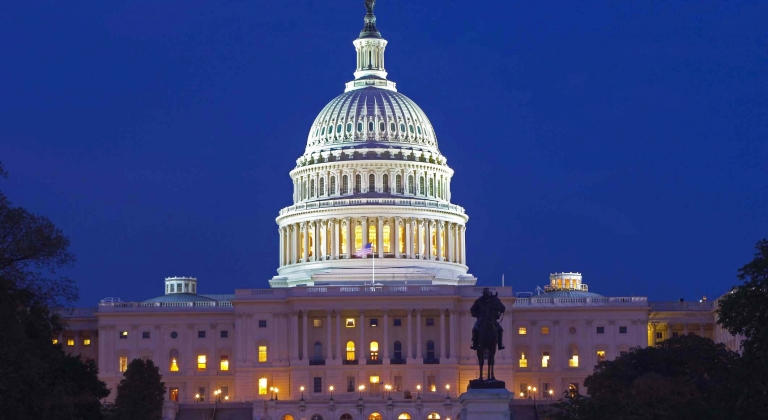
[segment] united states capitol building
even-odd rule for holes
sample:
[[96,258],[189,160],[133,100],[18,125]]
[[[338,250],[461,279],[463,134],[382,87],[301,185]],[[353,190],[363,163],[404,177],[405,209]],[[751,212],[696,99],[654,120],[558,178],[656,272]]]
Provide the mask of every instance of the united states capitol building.
[[[106,298],[95,308],[77,309],[68,316],[69,327],[56,339],[67,351],[97,360],[101,379],[115,392],[129,361],[135,358],[152,359],[160,368],[167,390],[167,418],[183,418],[183,412],[218,405],[242,412],[243,418],[298,420],[460,419],[458,397],[478,374],[476,352],[470,349],[473,323],[468,309],[483,290],[469,271],[465,244],[469,214],[452,200],[451,181],[454,173],[438,146],[436,130],[420,107],[399,91],[385,69],[386,41],[379,32],[374,14],[369,10],[359,37],[353,41],[356,59],[354,79],[320,111],[309,129],[305,151],[291,171],[293,204],[280,210],[276,220],[279,234],[275,241],[278,268],[267,289],[239,289],[227,294],[208,294],[216,286],[208,279],[176,276],[158,280],[158,296],[139,303]],[[507,309],[502,321],[505,348],[496,354],[496,375],[517,398],[559,399],[566,392],[584,392],[584,380],[599,361],[614,359],[631,348],[649,346],[681,334],[698,334],[737,349],[740,343],[717,326],[713,301],[649,303],[646,297],[609,297],[590,291],[581,272],[550,273],[548,286],[537,294],[513,293],[512,287],[492,287]],[[355,256],[367,243],[371,243],[371,255]]]

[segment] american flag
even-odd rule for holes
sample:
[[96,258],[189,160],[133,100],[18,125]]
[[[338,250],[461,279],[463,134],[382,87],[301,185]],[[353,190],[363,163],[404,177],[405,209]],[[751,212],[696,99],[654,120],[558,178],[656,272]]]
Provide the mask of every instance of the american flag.
[[362,248],[356,251],[356,257],[364,257],[364,256],[372,254],[372,243],[368,243]]

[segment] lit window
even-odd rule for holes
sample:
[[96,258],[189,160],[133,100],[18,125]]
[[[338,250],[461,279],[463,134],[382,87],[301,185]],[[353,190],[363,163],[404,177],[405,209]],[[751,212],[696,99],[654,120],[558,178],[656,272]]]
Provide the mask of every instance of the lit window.
[[267,362],[267,346],[265,345],[259,345],[258,348],[258,362],[263,363]]
[[441,419],[440,415],[438,413],[434,412],[432,413],[430,413],[427,417],[428,420],[437,420]]
[[362,248],[362,228],[360,225],[356,226],[354,230],[355,242],[355,250],[358,250]]
[[267,378],[259,378],[258,383],[258,394],[261,395],[267,395]]
[[83,345],[86,346],[90,346],[91,344],[91,339],[87,338],[83,340]]
[[550,358],[550,353],[548,352],[543,352],[542,359],[542,367],[546,368],[548,365]]
[[126,331],[121,331],[120,334],[120,339],[127,339],[128,337],[128,332]]
[[380,381],[380,377],[378,376],[370,376],[369,381],[372,384],[378,384]]
[[436,392],[436,378],[434,375],[430,375],[427,379],[427,383],[428,389],[432,392]]
[[355,360],[355,346],[353,341],[348,341],[346,347],[346,359],[347,361],[351,361]]
[[119,372],[126,372],[127,368],[128,361],[128,357],[126,356],[120,356],[119,359]]
[[548,335],[549,333],[549,328],[548,326],[545,326],[541,327],[541,334],[544,335]]
[[[377,239],[377,229],[375,225],[371,224],[369,227],[368,232],[368,240],[371,244],[371,251],[374,253],[378,252],[377,251],[377,246],[376,241],[377,243],[376,237]],[[372,187],[369,191],[373,191]]]
[[523,368],[527,368],[528,366],[528,360],[527,360],[524,352],[521,352],[519,362],[519,367]]
[[391,234],[389,225],[385,225],[383,228],[383,233],[382,231],[383,239],[383,250],[386,254],[391,252],[391,239],[390,241]]
[[398,416],[398,420],[411,420],[412,417],[408,414],[406,413],[402,413]]
[[578,367],[579,365],[579,359],[578,355],[573,354],[571,359],[569,359],[569,367]]
[[205,371],[206,369],[207,358],[206,355],[198,355],[197,359],[197,363],[198,371]]
[[346,328],[354,328],[355,326],[355,319],[351,318],[347,318],[345,324]]
[[313,319],[313,326],[314,328],[318,328],[322,327],[322,319]]
[[379,347],[378,342],[374,341],[372,341],[370,345],[370,360],[373,361],[377,361],[378,359],[378,355]]
[[601,362],[605,360],[605,351],[601,350],[597,351],[597,357],[599,362]]
[[228,371],[229,369],[229,364],[228,355],[223,355],[221,356],[220,365],[220,370],[223,371]]
[[57,343],[58,345],[58,339],[52,339],[52,344],[56,345]]
[[525,327],[519,327],[518,332],[519,335],[526,335],[527,333],[527,328]]
[[179,370],[176,357],[171,359],[170,371],[173,372],[178,372]]
[[74,339],[67,339],[67,346],[74,346]]

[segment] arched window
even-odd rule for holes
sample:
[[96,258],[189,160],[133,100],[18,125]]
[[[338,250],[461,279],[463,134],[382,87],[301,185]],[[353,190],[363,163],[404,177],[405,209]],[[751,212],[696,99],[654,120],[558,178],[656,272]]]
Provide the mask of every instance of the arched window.
[[429,360],[435,360],[435,346],[434,341],[430,340],[428,340],[426,346],[427,352],[426,352],[428,361]]
[[337,134],[340,134],[342,131],[342,125],[340,122],[337,126]]
[[346,360],[348,361],[352,361],[356,360],[355,353],[355,345],[353,341],[348,341],[346,347]]
[[370,360],[373,361],[378,361],[379,347],[378,342],[373,340],[370,344]]
[[349,190],[348,188],[349,188],[348,176],[347,175],[343,175],[342,182],[342,194],[348,194]]
[[355,250],[359,250],[362,249],[362,227],[361,225],[357,225],[354,230],[355,238]]
[[330,187],[328,195],[335,195],[336,193],[336,181],[335,176],[331,176],[330,181]]
[[314,355],[313,356],[314,361],[318,361],[323,360],[322,348],[322,344],[319,342],[315,342],[313,347],[313,351]]
[[325,127],[323,127],[321,133],[321,135],[324,135],[325,133]]
[[174,349],[169,352],[169,371],[172,372],[178,372],[179,370],[178,361],[180,360],[179,358],[179,354],[178,350]]
[[390,122],[390,132],[391,130],[392,134],[395,134],[396,128],[396,126],[394,122]]
[[363,124],[362,122],[358,122],[357,127],[358,132],[362,132],[363,130]]
[[325,194],[325,179],[322,177],[321,176],[319,183],[319,196],[324,196]]
[[310,420],[324,420],[324,419],[321,415],[317,414],[316,414],[312,416]]
[[429,180],[429,194],[430,196],[434,196],[434,181],[431,177]]
[[421,135],[422,134],[420,126],[417,126],[417,131],[418,135]]
[[441,417],[438,413],[434,412],[429,414],[428,413],[427,419],[430,420],[440,420],[441,418]]
[[382,415],[376,412],[369,415],[368,420],[382,420]]
[[408,180],[408,193],[410,194],[414,194],[415,192],[415,188],[414,179],[413,175],[409,175]]
[[394,359],[399,361],[403,360],[402,351],[402,345],[400,341],[395,341],[394,344]]
[[403,193],[402,186],[402,179],[401,175],[397,174],[395,180],[395,185],[396,193],[401,194]]
[[351,414],[345,413],[340,416],[339,420],[353,420],[353,418]]
[[390,192],[389,179],[387,174],[384,174],[382,180],[383,178],[383,190],[385,193],[389,193]]
[[383,228],[382,232],[383,240],[383,250],[386,254],[391,252],[391,245],[390,236],[391,234],[389,225],[384,225]]
[[377,228],[375,224],[370,224],[368,230],[368,241],[372,244],[371,249],[372,253],[376,253],[377,249]]
[[374,123],[373,121],[369,121],[368,126],[368,130],[369,132],[373,132],[374,130]]
[[314,198],[315,194],[315,182],[313,178],[310,182],[310,198]]
[[414,133],[414,129],[412,124],[409,124],[409,130],[412,135]]
[[357,176],[356,174],[355,185],[355,191],[353,191],[357,194],[359,194],[361,193],[362,183],[362,179],[360,174],[358,174]]
[[347,123],[347,127],[346,129],[347,133],[351,133],[352,131],[352,127],[353,127],[352,123]]
[[375,175],[370,173],[369,178],[368,192],[375,192],[376,188],[375,183]]
[[307,191],[306,184],[306,180],[302,180],[302,182],[301,186],[302,190],[301,195],[302,199],[306,199],[307,197]]
[[379,126],[379,131],[381,132],[385,131],[385,123],[382,121],[380,121]]
[[292,415],[288,414],[281,416],[281,420],[294,420],[294,417]]
[[410,420],[413,418],[407,413],[402,413],[398,416],[398,420]]
[[420,195],[424,195],[425,193],[425,181],[424,177],[420,177],[419,182],[419,193]]
[[400,132],[403,132],[404,133],[406,129],[405,128],[405,124],[401,123],[399,129],[400,127]]
[[438,181],[437,190],[438,196],[439,198],[443,198],[442,195],[442,179],[439,183]]
[[328,127],[328,135],[331,136],[333,132],[333,127],[334,126],[330,125]]

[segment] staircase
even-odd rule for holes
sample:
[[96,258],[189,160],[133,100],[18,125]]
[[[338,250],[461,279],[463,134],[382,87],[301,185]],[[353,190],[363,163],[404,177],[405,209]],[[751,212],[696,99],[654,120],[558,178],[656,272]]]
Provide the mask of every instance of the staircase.
[[532,404],[518,404],[514,403],[510,405],[510,409],[512,413],[512,420],[539,420],[537,414],[535,406]]

